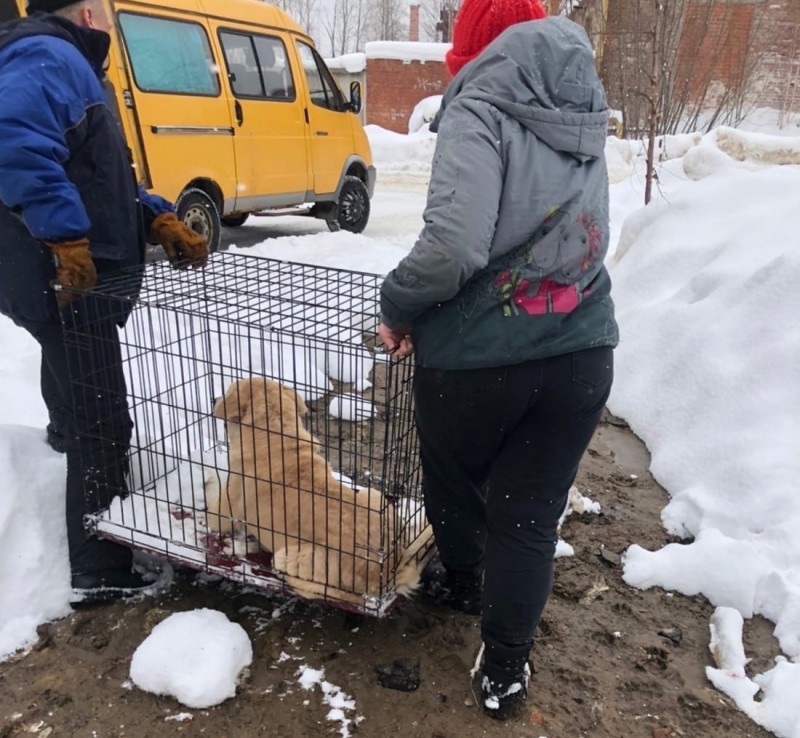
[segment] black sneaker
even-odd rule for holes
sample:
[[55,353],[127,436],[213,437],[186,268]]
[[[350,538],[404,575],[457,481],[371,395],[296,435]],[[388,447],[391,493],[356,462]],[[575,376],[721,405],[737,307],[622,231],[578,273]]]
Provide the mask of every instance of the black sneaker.
[[497,644],[491,645],[487,644],[481,675],[481,692],[484,713],[497,720],[507,720],[513,713],[516,707],[527,698],[528,688],[531,672],[528,660],[529,646],[508,647]]
[[469,615],[480,615],[482,611],[483,589],[482,576],[478,574],[452,571],[445,568],[437,558],[426,568],[421,577],[422,590],[437,604],[446,606]]
[[73,595],[71,599],[71,604],[92,604],[130,598],[139,595],[154,594],[159,588],[160,582],[159,577],[149,572],[141,573],[127,566],[89,572],[72,574],[72,585]]
[[55,451],[62,454],[66,452],[67,448],[66,439],[62,430],[57,426],[52,423],[48,423],[46,430],[46,443]]

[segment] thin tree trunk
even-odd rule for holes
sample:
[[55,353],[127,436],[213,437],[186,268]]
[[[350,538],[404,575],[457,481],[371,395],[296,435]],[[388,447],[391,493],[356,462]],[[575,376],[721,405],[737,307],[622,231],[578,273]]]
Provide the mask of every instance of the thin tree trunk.
[[658,133],[659,113],[660,83],[661,76],[659,52],[660,30],[663,9],[660,0],[656,0],[656,15],[654,27],[652,67],[651,72],[650,109],[649,122],[649,135],[647,155],[647,168],[645,198],[645,206],[652,200],[652,189],[655,176],[655,152],[656,138]]

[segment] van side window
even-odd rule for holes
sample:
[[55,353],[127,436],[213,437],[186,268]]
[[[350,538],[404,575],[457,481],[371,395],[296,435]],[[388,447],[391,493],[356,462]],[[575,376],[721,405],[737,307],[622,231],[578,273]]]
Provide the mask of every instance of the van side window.
[[206,96],[218,96],[221,92],[215,64],[208,39],[202,26],[196,23],[126,13],[119,13],[119,19],[137,87],[144,92],[171,93]]
[[332,75],[317,52],[311,46],[299,41],[297,43],[304,71],[308,82],[309,94],[314,105],[339,112],[346,110],[345,100]]
[[232,91],[238,97],[255,98],[290,101],[295,99],[295,88],[287,58],[286,48],[280,38],[227,31],[220,31],[220,39],[224,52]]

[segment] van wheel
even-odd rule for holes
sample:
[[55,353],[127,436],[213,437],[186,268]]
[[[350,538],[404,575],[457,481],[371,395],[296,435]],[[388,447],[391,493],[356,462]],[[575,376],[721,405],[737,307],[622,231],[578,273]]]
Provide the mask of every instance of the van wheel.
[[248,213],[242,213],[223,217],[220,220],[225,227],[234,228],[242,226],[247,220],[250,214]]
[[221,234],[221,221],[218,208],[212,198],[205,192],[197,188],[188,188],[182,192],[176,203],[176,211],[177,217],[193,230],[205,238],[209,246],[209,251],[214,252],[219,249]]
[[336,216],[334,221],[328,221],[329,228],[333,231],[341,229],[354,233],[361,233],[366,227],[370,214],[370,203],[368,191],[365,184],[357,177],[347,176],[344,180],[336,210]]

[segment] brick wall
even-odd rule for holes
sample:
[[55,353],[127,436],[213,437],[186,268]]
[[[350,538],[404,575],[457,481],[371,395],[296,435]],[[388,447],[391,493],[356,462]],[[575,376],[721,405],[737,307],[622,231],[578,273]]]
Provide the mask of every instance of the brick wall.
[[790,111],[800,112],[800,0],[772,0],[754,17],[754,32],[756,56],[756,74],[759,87],[759,105]]
[[711,82],[721,84],[724,88],[739,89],[745,80],[747,56],[756,6],[748,3],[731,3],[709,6],[705,3],[689,2],[685,8],[684,25],[677,57],[677,78],[680,92],[686,80],[690,99],[701,99],[706,92]]
[[444,63],[436,61],[407,61],[367,58],[367,79],[368,89],[367,122],[400,133],[408,133],[408,121],[416,105],[424,98],[435,95],[443,94],[451,78]]
[[[718,0],[712,8],[706,0],[686,0],[683,16],[670,25],[675,51],[674,95],[680,96],[686,88],[690,99],[698,99],[705,91],[707,103],[714,104],[715,98],[707,94],[709,87],[718,94],[727,89],[738,89],[744,80],[749,96],[748,105],[800,111],[800,0]],[[609,0],[601,72],[611,107],[626,110],[632,119],[644,103],[636,101],[637,90],[648,91],[643,70],[649,70],[652,63],[648,30],[652,29],[652,3],[639,0]]]

